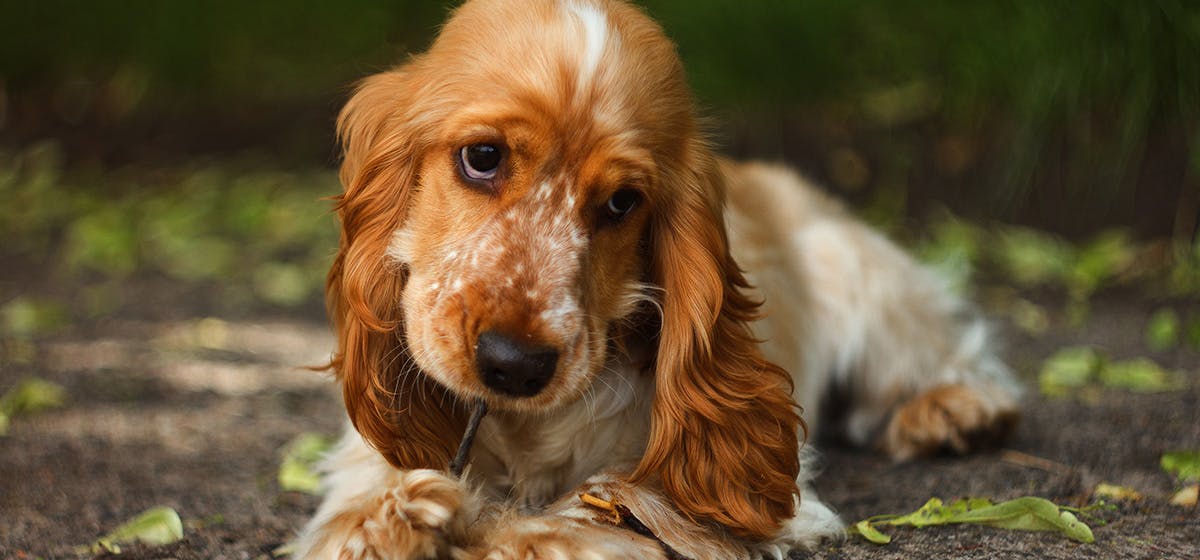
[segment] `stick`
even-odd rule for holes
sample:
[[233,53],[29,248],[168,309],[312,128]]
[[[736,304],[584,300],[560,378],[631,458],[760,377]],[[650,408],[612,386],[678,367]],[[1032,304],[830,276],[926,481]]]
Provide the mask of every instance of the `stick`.
[[1063,473],[1069,473],[1074,470],[1072,467],[1055,461],[1023,453],[1015,450],[1006,449],[1001,451],[1001,460],[1008,463],[1020,466],[1039,469],[1050,472]]
[[482,419],[487,412],[487,404],[481,399],[476,402],[456,455],[449,465],[449,472],[456,477],[461,477],[464,468],[478,428]]

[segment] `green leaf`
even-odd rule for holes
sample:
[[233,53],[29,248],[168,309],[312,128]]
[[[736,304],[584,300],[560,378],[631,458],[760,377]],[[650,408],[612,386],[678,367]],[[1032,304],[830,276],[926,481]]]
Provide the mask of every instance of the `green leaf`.
[[1193,508],[1197,506],[1197,502],[1200,501],[1200,485],[1196,484],[1191,484],[1174,493],[1169,499],[1169,503],[1179,506]]
[[1050,318],[1047,312],[1040,306],[1022,298],[1014,298],[1009,307],[1009,315],[1015,326],[1027,333],[1033,335],[1039,335],[1045,333],[1050,326]]
[[852,526],[852,532],[856,532],[872,543],[879,544],[887,544],[891,542],[891,537],[881,532],[873,526],[869,520],[862,520]]
[[1152,314],[1146,329],[1146,340],[1149,347],[1154,351],[1164,351],[1173,348],[1178,344],[1180,332],[1180,321],[1177,313],[1171,309],[1161,309]]
[[1148,358],[1138,358],[1133,360],[1109,363],[1102,366],[1099,372],[1099,380],[1105,387],[1131,390],[1137,392],[1161,392],[1179,390],[1184,386],[1178,373],[1165,370],[1152,360]]
[[1065,278],[1075,258],[1074,250],[1068,243],[1057,237],[1027,228],[1011,227],[998,232],[995,257],[1009,278],[1019,285],[1026,286],[1042,285]]
[[1187,327],[1187,332],[1186,337],[1187,343],[1192,350],[1200,350],[1200,317],[1196,317],[1189,320]]
[[918,528],[931,525],[939,525],[954,522],[953,518],[974,509],[992,506],[991,501],[983,498],[966,498],[957,500],[946,506],[939,498],[931,498],[927,503],[913,513],[883,522],[892,525],[910,525]]
[[1045,361],[1039,374],[1039,386],[1043,394],[1050,396],[1061,396],[1067,394],[1072,389],[1084,387],[1092,380],[1100,365],[1101,360],[1093,348],[1080,346],[1061,349]]
[[0,333],[15,336],[28,337],[60,328],[68,323],[68,315],[64,307],[57,302],[20,296],[9,301],[0,308]]
[[278,475],[278,481],[282,489],[286,491],[296,491],[314,494],[319,493],[320,481],[320,475],[315,471],[315,466],[326,453],[332,445],[331,440],[321,434],[306,432],[295,437],[285,448]]
[[304,302],[308,296],[316,287],[318,282],[308,276],[304,269],[296,265],[281,263],[267,263],[259,267],[254,273],[254,285],[256,294],[268,302],[288,307],[297,305]]
[[195,282],[207,279],[215,279],[227,276],[234,267],[238,249],[233,242],[213,236],[199,236],[192,238],[165,238],[157,240],[156,250],[153,254],[156,267],[175,278],[186,281]]
[[25,378],[0,398],[0,435],[7,433],[7,428],[11,417],[20,414],[34,413],[63,406],[66,399],[65,389],[57,384],[36,378]]
[[1196,481],[1200,481],[1200,450],[1189,450],[1185,451],[1176,451],[1165,453],[1161,456],[1160,463],[1163,469],[1185,482]]
[[971,510],[956,516],[952,522],[961,523],[978,523],[1000,528],[1033,531],[1057,531],[1074,540],[1085,543],[1092,543],[1094,539],[1091,529],[1071,512],[1062,510],[1055,504],[1039,497],[1023,497],[989,507]]
[[1127,231],[1116,230],[1100,233],[1088,244],[1079,250],[1068,272],[1067,281],[1068,289],[1079,297],[1086,298],[1106,281],[1126,268],[1133,259],[1136,252]]
[[968,523],[985,525],[1003,529],[1037,531],[1056,531],[1078,542],[1091,543],[1094,539],[1091,529],[1071,512],[1040,497],[1023,497],[994,505],[990,500],[978,498],[959,499],[946,506],[939,498],[932,498],[918,510],[906,515],[895,516],[887,515],[867,519],[855,524],[853,531],[878,544],[890,543],[890,538],[878,531],[874,526],[883,524],[895,526],[906,525],[918,528],[937,525]]
[[1143,499],[1142,495],[1134,489],[1103,482],[1097,485],[1092,494],[1094,497],[1107,498],[1120,501],[1137,501]]
[[975,264],[978,260],[984,232],[977,226],[958,219],[947,213],[932,224],[928,237],[916,250],[922,260],[940,272],[943,277],[948,279],[954,288],[961,292],[969,282]]
[[158,506],[148,510],[92,543],[86,549],[95,554],[103,552],[120,552],[120,544],[128,544],[138,542],[154,546],[173,543],[183,539],[183,527],[178,513],[170,507]]
[[138,250],[139,236],[134,222],[129,219],[131,204],[114,204],[97,208],[92,212],[79,216],[68,226],[63,251],[65,264],[71,272],[97,271],[113,277],[125,277],[134,271],[139,263]]

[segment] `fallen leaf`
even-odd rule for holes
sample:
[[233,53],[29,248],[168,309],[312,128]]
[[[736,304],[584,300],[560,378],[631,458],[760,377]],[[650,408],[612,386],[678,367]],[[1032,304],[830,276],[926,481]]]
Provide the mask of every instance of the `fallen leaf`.
[[1128,232],[1119,230],[1111,230],[1099,234],[1077,252],[1067,274],[1066,281],[1068,289],[1078,297],[1085,299],[1107,280],[1115,276],[1126,268],[1133,259],[1135,251]]
[[1138,358],[1131,360],[1104,364],[1100,369],[1098,376],[1102,385],[1109,388],[1127,389],[1137,392],[1161,392],[1177,390],[1183,387],[1179,374],[1163,369],[1156,363],[1148,358]]
[[22,380],[0,398],[0,436],[5,434],[11,418],[15,415],[33,413],[62,406],[66,398],[66,392],[60,385],[40,379],[31,377]]
[[878,530],[871,524],[870,520],[862,520],[852,526],[854,531],[869,541],[876,544],[887,544],[891,542],[891,537]]
[[1063,396],[1097,383],[1106,389],[1122,389],[1145,393],[1175,391],[1184,387],[1181,375],[1177,372],[1164,369],[1148,357],[1124,361],[1108,362],[1091,347],[1080,346],[1061,349],[1044,362],[1038,378],[1040,391],[1046,396]]
[[42,299],[36,299],[22,296],[14,298],[0,307],[0,333],[20,337],[27,337],[61,328],[69,322],[68,314],[64,306],[54,301]]
[[1035,531],[1057,531],[1074,540],[1088,544],[1095,540],[1089,526],[1079,520],[1072,512],[1063,510],[1050,501],[1036,497],[1023,497],[989,507],[971,510],[963,513],[957,517],[955,522],[972,523],[979,523],[1001,528]]
[[994,505],[990,500],[978,498],[959,499],[946,506],[939,498],[932,498],[918,510],[906,515],[886,515],[873,517],[856,523],[853,531],[878,544],[886,544],[891,539],[874,527],[880,525],[906,525],[918,528],[937,525],[965,523],[978,524],[1007,529],[1034,531],[1056,531],[1078,542],[1091,543],[1094,539],[1091,529],[1071,512],[1039,497],[1023,497]]
[[320,483],[320,476],[315,467],[331,446],[332,442],[326,437],[320,434],[307,432],[294,437],[285,448],[277,479],[282,490],[289,491],[295,491],[313,494],[319,493]]
[[1190,319],[1186,328],[1186,341],[1189,347],[1194,350],[1200,349],[1200,317]]
[[311,275],[307,275],[304,268],[293,264],[281,263],[267,263],[259,266],[253,276],[253,284],[256,294],[265,301],[287,307],[293,307],[304,302],[312,290],[320,284]]
[[1066,278],[1075,259],[1075,249],[1065,241],[1058,237],[1031,229],[1018,227],[1008,227],[998,232],[995,239],[994,256],[1000,266],[1011,280],[1023,287],[1048,284],[1054,281]]
[[1170,309],[1160,309],[1152,315],[1147,325],[1145,335],[1148,346],[1154,351],[1164,351],[1175,347],[1178,343],[1180,332],[1180,321],[1177,313]]
[[1096,486],[1092,493],[1093,497],[1101,497],[1115,500],[1126,501],[1135,501],[1140,500],[1144,497],[1139,493],[1131,488],[1105,483],[1101,483]]
[[1176,492],[1170,499],[1171,504],[1184,507],[1196,507],[1200,496],[1200,485],[1192,484]]
[[1192,450],[1188,451],[1177,451],[1164,453],[1160,460],[1161,467],[1169,473],[1175,476],[1185,482],[1200,481],[1200,450]]
[[940,272],[942,277],[947,279],[956,292],[962,293],[968,284],[974,267],[979,258],[981,245],[985,235],[984,231],[977,226],[958,219],[949,213],[945,213],[929,227],[929,235],[916,250],[921,260]]
[[1040,388],[1042,393],[1049,396],[1061,396],[1067,394],[1069,390],[1083,387],[1090,382],[1098,369],[1101,361],[1094,349],[1080,346],[1061,349],[1044,362],[1038,378]]
[[1039,335],[1045,333],[1050,325],[1050,319],[1048,313],[1040,306],[1022,298],[1016,298],[1012,303],[1009,310],[1009,315],[1014,324],[1024,332],[1033,335]]
[[102,552],[119,552],[121,544],[141,543],[154,546],[173,543],[183,539],[183,527],[178,513],[170,507],[158,506],[148,510],[95,541],[83,549],[97,555]]

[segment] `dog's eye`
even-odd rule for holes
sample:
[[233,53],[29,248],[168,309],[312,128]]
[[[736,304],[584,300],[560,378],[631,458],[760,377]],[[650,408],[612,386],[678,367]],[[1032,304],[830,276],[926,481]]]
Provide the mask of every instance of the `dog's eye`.
[[462,148],[459,153],[462,172],[467,178],[475,180],[491,180],[496,176],[502,157],[502,151],[498,146],[491,144],[472,144]]
[[635,208],[641,199],[641,195],[638,190],[631,188],[623,188],[618,190],[607,200],[604,210],[607,219],[614,222],[618,221],[624,217]]

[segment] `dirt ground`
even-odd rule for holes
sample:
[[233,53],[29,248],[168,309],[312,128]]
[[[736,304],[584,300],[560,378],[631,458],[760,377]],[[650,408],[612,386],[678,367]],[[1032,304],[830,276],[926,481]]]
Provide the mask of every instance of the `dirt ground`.
[[[70,400],[64,408],[14,419],[8,435],[0,439],[0,558],[74,558],[74,547],[91,541],[150,506],[175,507],[185,522],[185,540],[163,547],[126,546],[121,558],[264,559],[293,536],[318,503],[315,496],[281,491],[276,480],[282,445],[301,432],[338,433],[344,416],[329,378],[301,368],[327,358],[332,342],[318,311],[286,317],[244,313],[207,320],[205,306],[174,299],[169,294],[143,298],[112,317],[90,321],[26,343],[3,340],[7,358],[0,369],[0,391],[33,374],[66,387]],[[1146,498],[1097,514],[1106,524],[1092,523],[1097,542],[1083,546],[1051,533],[1030,533],[973,527],[888,529],[894,542],[880,547],[855,538],[794,557],[838,559],[935,557],[954,558],[1200,558],[1200,514],[1166,503],[1176,484],[1157,464],[1164,450],[1200,447],[1200,353],[1188,349],[1150,355],[1142,343],[1148,305],[1129,294],[1105,294],[1096,301],[1086,326],[1078,330],[1058,326],[1035,338],[1005,327],[1009,361],[1030,381],[1042,359],[1063,345],[1095,343],[1117,358],[1151,355],[1165,366],[1188,371],[1189,387],[1184,391],[1156,394],[1102,391],[1064,399],[1043,399],[1031,384],[1020,426],[1005,449],[1045,460],[1016,459],[1004,450],[961,458],[947,457],[895,465],[868,451],[824,445],[824,474],[817,480],[820,495],[851,522],[874,514],[910,512],[932,497],[984,496],[999,499],[1035,494],[1063,504],[1086,505],[1097,482],[1132,486]],[[12,360],[21,343],[33,350],[29,360]],[[15,289],[11,275],[3,289]]]

